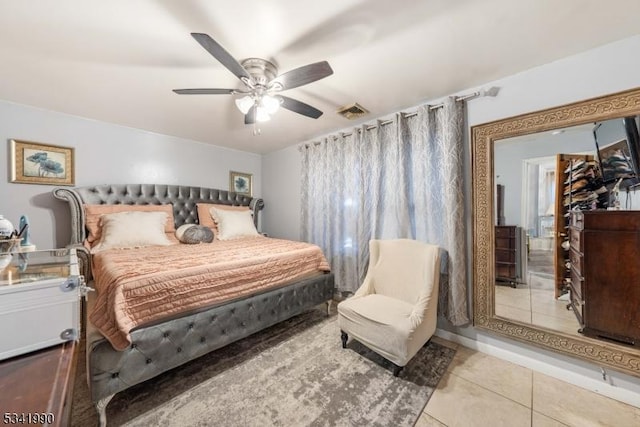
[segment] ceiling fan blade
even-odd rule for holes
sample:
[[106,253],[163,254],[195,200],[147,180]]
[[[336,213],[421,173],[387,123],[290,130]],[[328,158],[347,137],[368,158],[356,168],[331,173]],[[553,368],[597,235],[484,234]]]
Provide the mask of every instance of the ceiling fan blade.
[[273,81],[273,83],[277,83],[282,86],[282,90],[290,89],[304,85],[324,78],[334,73],[327,60],[315,63],[306,65],[287,72],[277,77]]
[[252,124],[256,123],[256,120],[257,108],[254,104],[254,107],[253,105],[245,116],[244,123],[247,124]]
[[208,35],[201,33],[191,33],[192,37],[206,50],[223,65],[239,78],[242,79],[243,77],[251,81],[251,76],[241,64],[219,44]]
[[323,112],[307,104],[297,100],[285,96],[279,95],[278,97],[282,99],[281,107],[305,116],[316,119],[322,116]]
[[201,88],[203,89],[175,89],[173,90],[176,94],[187,95],[220,94],[234,94],[239,92],[234,89],[207,89]]

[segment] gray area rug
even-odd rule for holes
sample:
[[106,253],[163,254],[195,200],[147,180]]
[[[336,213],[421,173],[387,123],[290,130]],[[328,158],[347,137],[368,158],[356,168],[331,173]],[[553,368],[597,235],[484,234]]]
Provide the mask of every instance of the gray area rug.
[[[325,310],[315,309],[211,353],[162,375],[117,394],[107,408],[108,426],[386,426],[413,426],[453,357],[456,351],[432,342],[424,346],[397,378],[392,376],[392,364],[351,339],[347,349],[342,349],[336,315],[327,318]],[[97,417],[88,395],[83,362],[79,362],[72,414],[72,426],[97,426]]]

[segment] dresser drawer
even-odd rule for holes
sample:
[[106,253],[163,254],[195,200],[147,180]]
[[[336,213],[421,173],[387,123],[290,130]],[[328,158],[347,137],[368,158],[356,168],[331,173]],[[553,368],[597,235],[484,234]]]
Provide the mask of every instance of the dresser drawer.
[[495,244],[496,249],[509,250],[515,250],[515,239],[511,238],[498,238],[497,236]]
[[[26,417],[24,413],[33,414],[33,418],[26,418],[24,425],[44,425],[52,427],[62,427],[71,425],[70,417],[79,346],[76,341],[69,341],[49,348],[14,357],[4,361],[0,362],[0,389],[4,390],[0,395],[0,407],[6,410],[10,410],[14,418],[8,418],[5,411],[5,424],[14,424],[6,421],[16,421],[16,415]],[[33,420],[46,420],[52,422],[46,423],[41,423]],[[13,425],[22,425],[22,421]]]
[[516,260],[516,255],[515,250],[503,249],[496,248],[495,252],[496,256],[495,261],[498,263],[510,263],[515,264]]
[[571,306],[575,313],[578,321],[581,327],[584,327],[584,322],[583,303],[581,298],[572,291],[570,293]]
[[580,274],[573,268],[571,270],[571,288],[577,295],[581,300],[583,296],[583,284],[584,280]]
[[584,216],[582,212],[572,212],[571,215],[571,220],[570,225],[575,228],[581,230],[585,229],[584,228]]
[[496,278],[501,279],[507,279],[511,280],[515,279],[516,273],[515,268],[515,264],[503,263],[496,263],[495,267],[496,271]]
[[569,240],[571,248],[572,248],[576,250],[581,253],[583,253],[583,249],[582,234],[581,230],[576,229],[572,227],[572,228],[569,229]]
[[580,253],[576,250],[572,248],[569,252],[569,257],[571,266],[576,270],[576,272],[582,276],[584,271],[583,266],[583,257],[581,253]]
[[496,226],[495,229],[495,234],[496,238],[511,238],[515,237],[515,227],[513,226]]

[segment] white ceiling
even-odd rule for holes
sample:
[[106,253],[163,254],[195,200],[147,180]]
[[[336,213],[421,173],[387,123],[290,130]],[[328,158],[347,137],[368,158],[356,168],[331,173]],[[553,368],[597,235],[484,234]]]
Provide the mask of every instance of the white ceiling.
[[[334,113],[339,107],[358,102],[372,112],[364,121],[466,89],[576,53],[639,33],[640,0],[332,0],[314,1],[296,0],[138,1],[115,0],[1,1],[0,7],[0,99],[155,132],[258,153],[265,153],[357,124]],[[229,95],[179,96],[171,89],[196,87],[235,88],[242,84],[191,37],[190,32],[208,33],[236,58],[259,57],[273,60],[282,72],[321,60],[328,60],[335,73],[327,78],[285,93],[325,112],[318,121],[281,109],[269,123],[259,125],[263,134],[255,138]]]

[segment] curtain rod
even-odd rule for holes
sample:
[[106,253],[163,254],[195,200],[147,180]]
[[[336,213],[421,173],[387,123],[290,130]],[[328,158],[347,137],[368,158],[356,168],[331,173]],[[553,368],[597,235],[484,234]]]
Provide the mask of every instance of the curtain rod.
[[[499,91],[499,87],[492,87],[488,89],[481,89],[477,91],[467,94],[458,96],[454,100],[458,102],[470,100],[475,98],[487,96],[495,97]],[[371,125],[365,128],[367,130],[372,130],[378,127],[390,124],[394,122],[393,120],[387,120],[383,121],[376,125]],[[429,106],[429,110],[435,110],[443,107],[445,103],[441,103]],[[417,116],[417,111],[409,113],[404,113],[404,117],[407,118]],[[341,133],[342,136],[349,136],[353,135],[353,132],[346,133]],[[317,141],[310,144],[316,145],[321,143]],[[309,143],[303,145],[300,147],[306,147],[310,145]],[[338,137],[333,136],[329,136],[335,139]]]
[[[464,101],[476,98],[481,96],[481,91],[477,91],[472,93],[456,97],[455,100],[456,102]],[[443,107],[445,103],[441,103],[429,106],[429,110],[435,110]],[[407,118],[415,116],[418,114],[416,110],[415,112],[407,113],[404,115],[406,119]],[[381,126],[393,123],[393,120],[388,120],[380,123]],[[373,129],[378,126],[372,124],[372,127],[368,127],[367,130]]]

